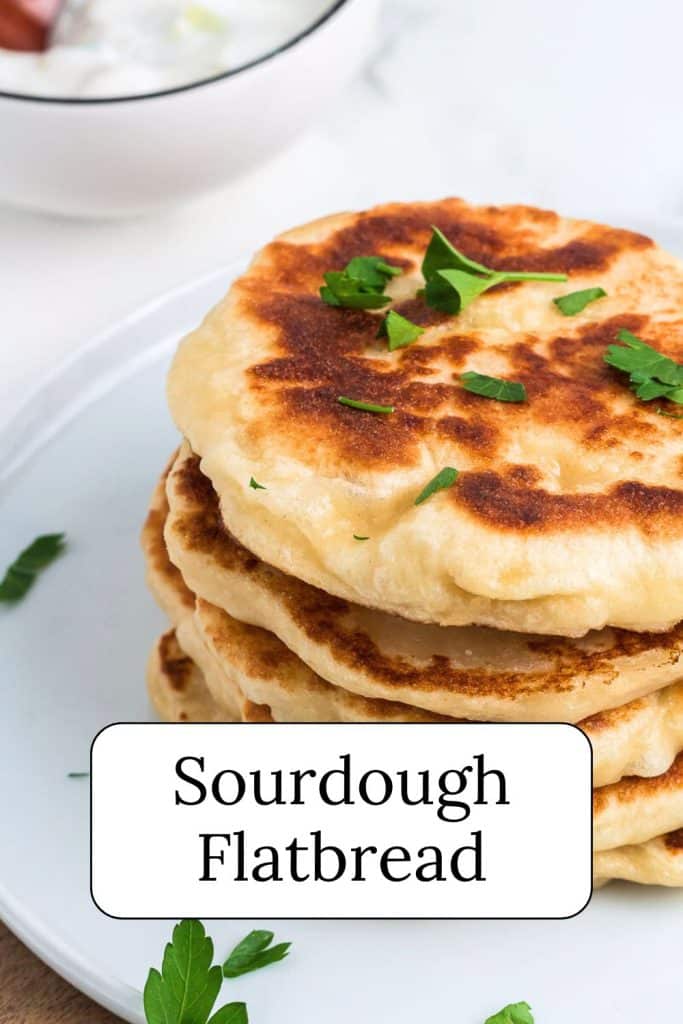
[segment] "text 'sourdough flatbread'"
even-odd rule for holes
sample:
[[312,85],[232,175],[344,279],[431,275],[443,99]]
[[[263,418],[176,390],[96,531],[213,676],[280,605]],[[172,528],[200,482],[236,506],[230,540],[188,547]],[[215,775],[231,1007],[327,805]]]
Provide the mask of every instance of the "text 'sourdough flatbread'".
[[[169,376],[170,410],[219,494],[224,518],[238,539],[265,562],[341,598],[408,618],[450,625],[481,624],[526,632],[576,636],[608,624],[637,631],[669,629],[683,618],[683,434],[678,423],[657,414],[657,403],[636,399],[625,375],[605,364],[602,356],[624,328],[678,362],[683,360],[683,271],[680,263],[643,236],[522,206],[474,207],[455,199],[435,203],[391,204],[362,213],[331,216],[283,235],[263,250],[225,298],[180,346]],[[520,282],[490,289],[457,316],[431,310],[416,294],[423,284],[420,268],[433,224],[468,257],[496,270],[568,273],[568,283]],[[334,308],[317,294],[325,272],[342,269],[352,257],[376,255],[404,271],[387,285],[395,310],[426,329],[416,343],[391,352],[377,333],[382,312]],[[523,383],[529,400],[517,404],[491,400],[464,390],[459,377],[467,370]],[[577,316],[563,316],[552,301],[556,296],[597,285],[608,293]],[[444,466],[459,469],[458,483],[416,507],[414,498]],[[394,407],[393,414],[379,415],[340,405],[338,396]],[[249,487],[252,476],[264,489]]]
[[[169,553],[193,592],[237,618],[270,631],[326,681],[363,696],[403,702],[443,715],[485,721],[576,721],[650,694],[678,680],[683,670],[679,662],[683,648],[683,625],[664,635],[633,634],[607,628],[576,640],[503,632],[484,627],[442,627],[411,622],[332,597],[264,563],[242,547],[224,527],[211,483],[200,471],[198,460],[184,443],[167,479],[168,514],[164,534]],[[653,742],[664,755],[683,742],[683,691],[670,691],[671,705],[652,699]],[[621,725],[623,733],[631,728],[623,718]]]
[[[162,526],[168,510],[163,478],[154,495],[143,535],[150,587],[174,624],[183,648],[200,667],[212,698],[234,717],[245,716],[244,701],[254,708],[267,708],[267,717],[280,722],[309,721],[379,722],[384,721],[453,721],[405,703],[366,698],[324,681],[269,631],[243,623],[200,597],[195,599],[174,567],[169,567]],[[582,722],[581,726],[591,741],[594,753],[594,784],[601,787],[628,775],[654,775],[666,771],[683,744],[683,684],[678,684]],[[256,720],[263,721],[265,712],[259,711]]]

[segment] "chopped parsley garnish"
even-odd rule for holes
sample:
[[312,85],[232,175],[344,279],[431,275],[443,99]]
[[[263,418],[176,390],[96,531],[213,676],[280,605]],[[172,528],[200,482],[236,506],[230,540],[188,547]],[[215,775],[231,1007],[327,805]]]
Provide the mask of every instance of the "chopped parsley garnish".
[[524,384],[517,382],[513,382],[481,374],[473,371],[469,371],[461,375],[460,379],[465,389],[475,394],[500,401],[514,403],[520,403],[526,401],[527,396]]
[[391,309],[381,323],[377,334],[378,338],[386,337],[388,341],[388,347],[389,351],[408,346],[417,340],[424,333],[424,329]]
[[433,227],[433,234],[422,263],[422,272],[425,279],[424,297],[428,306],[456,315],[466,308],[479,296],[496,285],[509,282],[530,280],[541,281],[567,281],[567,275],[550,273],[496,271],[472,260],[455,248],[437,227]]
[[499,275],[492,275],[486,278],[480,277],[464,271],[446,269],[437,271],[434,277],[427,282],[424,291],[424,295],[427,305],[440,311],[456,315],[461,312],[482,294],[494,286],[503,282],[504,278]]
[[261,489],[266,490],[267,488],[256,481],[252,476],[249,482],[249,487],[253,489]]
[[639,399],[646,401],[663,397],[677,404],[683,404],[683,365],[677,363],[672,359],[663,355],[627,330],[619,330],[617,337],[625,347],[610,344],[604,356],[605,362],[623,372],[628,373],[631,387]]
[[665,410],[660,407],[658,407],[656,411],[658,415],[670,418],[678,419],[679,420],[683,419],[683,415],[679,414],[672,413]]
[[365,536],[353,534],[353,539],[357,541],[366,541],[370,539],[369,536]]
[[493,272],[481,264],[470,259],[454,247],[437,227],[433,226],[432,230],[433,234],[425,254],[422,265],[422,272],[426,281],[431,280],[438,271],[446,269],[458,270],[471,274],[488,275]]
[[351,408],[374,413],[383,414],[393,414],[395,410],[394,406],[376,404],[352,399],[344,396],[339,396],[337,400],[340,404]]
[[343,271],[331,271],[323,274],[325,285],[320,288],[320,298],[329,305],[358,309],[371,309],[380,308],[391,302],[390,297],[384,294],[385,287],[392,277],[402,274],[401,269],[388,264],[380,257],[356,257],[351,260]]
[[223,979],[223,970],[220,965],[212,965],[214,952],[212,940],[206,935],[203,925],[198,920],[184,920],[175,926],[171,942],[166,944],[161,971],[154,968],[149,971],[143,994],[144,1013],[148,1024],[234,1024],[248,1024],[247,1009],[245,1003],[231,1003],[224,1006],[211,1016]]
[[534,1019],[531,1012],[531,1008],[527,1002],[514,1003],[506,1006],[497,1013],[487,1019],[484,1024],[534,1024]]
[[57,558],[65,550],[65,533],[41,535],[27,547],[8,568],[0,584],[0,602],[9,603],[16,603],[24,597],[34,584],[39,574]]
[[428,483],[416,498],[414,504],[419,505],[439,491],[449,488],[456,482],[459,474],[457,469],[450,467],[445,467]]
[[274,936],[273,932],[264,930],[254,930],[247,935],[232,951],[223,965],[223,973],[226,978],[234,978],[282,960],[287,956],[291,946],[291,942],[284,942],[271,946]]
[[594,287],[581,290],[557,297],[552,300],[561,313],[567,316],[574,316],[581,312],[591,303],[608,295],[602,287]]

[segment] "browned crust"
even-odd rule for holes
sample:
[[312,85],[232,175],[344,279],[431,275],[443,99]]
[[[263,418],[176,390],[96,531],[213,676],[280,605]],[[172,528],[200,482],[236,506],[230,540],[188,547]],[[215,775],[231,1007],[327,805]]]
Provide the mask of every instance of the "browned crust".
[[160,483],[155,492],[152,503],[145,520],[142,532],[142,543],[146,558],[150,566],[165,582],[169,589],[176,593],[180,602],[189,609],[194,608],[194,596],[185,583],[179,570],[169,559],[164,539],[163,532],[169,510],[164,485],[177,456],[176,451],[165,469]]
[[664,838],[664,844],[671,853],[683,856],[683,828],[682,828],[668,834]]
[[[380,471],[416,465],[421,450],[437,441],[453,454],[444,464],[455,464],[465,453],[469,467],[447,499],[470,517],[502,530],[519,532],[568,531],[581,527],[639,526],[646,533],[671,529],[683,512],[683,493],[676,478],[667,486],[652,486],[638,478],[644,443],[671,434],[671,423],[656,415],[656,408],[631,397],[621,376],[603,362],[602,355],[622,326],[636,332],[674,359],[683,359],[683,322],[659,324],[636,311],[598,323],[569,323],[558,315],[557,335],[549,338],[514,332],[503,347],[513,377],[525,383],[530,402],[517,405],[483,401],[458,385],[457,374],[465,358],[485,345],[478,332],[458,333],[458,319],[427,309],[419,299],[398,302],[396,309],[424,326],[453,326],[452,334],[424,335],[418,345],[396,352],[390,362],[381,357],[384,343],[376,339],[378,318],[370,313],[329,307],[318,298],[323,272],[341,268],[352,256],[376,254],[411,271],[417,269],[435,223],[468,255],[495,268],[563,272],[606,272],[623,252],[648,254],[654,243],[640,234],[576,221],[576,237],[558,246],[551,239],[562,223],[555,213],[522,206],[471,207],[456,198],[428,204],[392,204],[362,213],[318,243],[272,242],[235,287],[239,308],[258,334],[273,333],[271,354],[250,366],[247,383],[259,405],[259,421],[250,427],[256,437],[281,433],[300,456],[331,472]],[[507,462],[501,451],[506,435],[529,426],[568,433],[579,450],[625,449],[633,472],[607,490],[589,494],[551,493],[537,480],[534,467]],[[340,394],[396,407],[393,416],[374,416],[341,406],[336,400]]]
[[431,234],[431,225],[437,225],[455,245],[474,260],[500,270],[524,269],[545,272],[597,271],[607,269],[615,257],[626,248],[643,250],[653,246],[651,239],[633,232],[586,223],[580,236],[560,246],[548,246],[547,239],[561,224],[562,219],[554,212],[524,205],[490,206],[475,207],[456,197],[434,202],[416,203],[391,203],[357,214],[351,223],[334,232],[320,244],[306,246],[303,253],[284,240],[276,240],[267,250],[271,262],[270,276],[274,284],[302,288],[312,282],[318,283],[322,273],[330,269],[342,267],[354,256],[372,254],[397,259],[395,250],[410,250],[413,255],[402,259],[403,267],[418,266]]
[[581,726],[592,734],[608,731],[620,724],[627,722],[638,714],[646,704],[646,700],[641,698],[620,706],[616,708],[600,712],[585,719],[581,722]]
[[594,790],[593,797],[593,810],[594,814],[600,811],[614,799],[619,803],[630,803],[643,797],[652,798],[669,791],[677,791],[683,789],[683,753],[679,753],[667,772],[657,776],[648,778],[632,776],[623,778],[617,782]]
[[273,723],[274,721],[270,709],[267,705],[263,705],[257,704],[245,699],[242,708],[243,721],[251,723]]
[[545,530],[564,531],[595,526],[599,522],[628,526],[637,523],[645,535],[661,535],[663,524],[674,525],[683,513],[683,491],[661,486],[650,486],[634,481],[617,484],[605,493],[587,494],[556,494],[543,490],[517,486],[511,478],[512,468],[504,472],[487,471],[461,475],[458,489],[449,492],[450,500],[490,523],[517,531]]
[[190,686],[193,674],[196,670],[194,663],[190,657],[185,654],[179,645],[176,636],[175,629],[171,629],[160,637],[157,648],[161,672],[168,681],[170,688],[179,694],[185,692]]
[[[197,606],[204,627],[217,651],[227,650],[231,659],[249,676],[266,680],[277,678],[278,688],[284,691],[300,691],[302,683],[309,692],[329,693],[337,689],[333,684],[328,683],[311,670],[276,637],[266,630],[236,622],[227,613],[197,597]],[[346,693],[345,698],[363,717],[375,717],[379,720],[390,718],[428,722],[446,722],[465,721],[440,715],[402,703],[367,697],[353,693]],[[239,637],[235,637],[235,627],[239,633]],[[270,720],[263,717],[258,720]]]
[[[616,661],[623,656],[634,656],[653,649],[660,651],[663,662],[677,663],[683,650],[683,623],[664,635],[610,630],[608,643],[589,650],[582,642],[553,638],[530,637],[525,640],[532,650],[546,658],[547,666],[541,671],[523,673],[457,669],[444,656],[434,656],[427,665],[416,666],[406,659],[381,652],[366,633],[340,631],[339,624],[349,607],[348,603],[267,566],[237,542],[224,525],[215,491],[201,471],[198,458],[191,457],[178,462],[173,472],[173,484],[187,504],[187,512],[174,518],[174,525],[186,547],[214,560],[228,571],[249,574],[266,574],[298,626],[314,643],[324,645],[338,663],[354,668],[361,668],[386,685],[407,684],[423,692],[451,689],[463,693],[491,696],[513,701],[522,694],[538,692],[570,692],[590,676],[608,686],[617,676]],[[614,715],[627,713],[620,709]]]

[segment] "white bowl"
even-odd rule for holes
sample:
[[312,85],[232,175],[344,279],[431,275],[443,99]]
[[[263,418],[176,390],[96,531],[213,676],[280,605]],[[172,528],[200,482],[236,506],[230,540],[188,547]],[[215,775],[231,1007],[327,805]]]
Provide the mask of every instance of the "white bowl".
[[309,29],[274,52],[216,78],[155,94],[135,97],[63,100],[31,97],[0,92],[0,201],[69,215],[110,217],[135,215],[209,191],[234,178],[283,147],[327,104],[333,118],[335,96],[367,57],[374,36],[379,0],[331,0],[331,10]]

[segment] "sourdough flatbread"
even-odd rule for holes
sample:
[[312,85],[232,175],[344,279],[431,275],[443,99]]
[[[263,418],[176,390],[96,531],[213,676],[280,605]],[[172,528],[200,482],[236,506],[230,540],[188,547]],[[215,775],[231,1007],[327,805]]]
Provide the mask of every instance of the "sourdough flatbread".
[[599,852],[594,855],[594,887],[598,887],[611,880],[622,880],[642,884],[675,887],[683,887],[683,828],[674,832],[654,838],[643,844],[623,847]]
[[[199,666],[214,701],[230,710],[230,716],[245,717],[244,701],[252,708],[249,720],[370,722],[397,721],[454,721],[408,704],[362,697],[323,680],[269,631],[243,623],[200,597],[195,599],[175,569],[169,566],[163,535],[163,523],[168,510],[162,479],[154,494],[143,535],[150,588],[175,625],[182,647]],[[594,753],[594,785],[603,786],[629,775],[653,775],[665,772],[683,745],[683,684],[678,684],[626,705],[598,715],[579,723],[591,741]]]
[[[149,660],[148,673],[149,692],[161,717],[169,721],[199,720],[209,722],[230,720],[210,694],[201,671],[181,648],[172,629],[157,641]],[[652,885],[683,886],[683,828],[651,839],[637,845],[629,845],[607,850],[598,850],[594,855],[594,885],[598,887],[613,879],[620,879]],[[263,722],[272,721],[267,708],[244,701],[242,708],[242,720],[248,722]],[[195,720],[194,713],[202,717]]]
[[[443,627],[412,622],[332,597],[260,561],[238,543],[224,527],[213,488],[185,443],[167,478],[168,514],[164,536],[171,558],[194,593],[238,619],[269,630],[325,680],[360,695],[414,705],[442,715],[485,721],[578,721],[590,715],[622,705],[676,682],[682,674],[683,625],[664,635],[633,634],[608,628],[576,640],[503,632],[484,627]],[[681,694],[679,690],[671,718],[672,740],[666,740],[665,706],[652,714],[661,720],[653,737],[662,753],[683,741]]]
[[268,631],[242,623],[209,603],[195,598],[176,569],[169,562],[163,538],[163,525],[166,509],[166,499],[162,481],[155,492],[143,531],[142,540],[146,560],[148,585],[157,602],[169,617],[175,629],[176,640],[200,669],[212,699],[229,711],[231,718],[240,718],[243,699],[267,707],[273,721],[378,721],[431,721],[450,720],[421,709],[395,702],[368,699],[343,690],[324,681]]
[[[450,625],[480,624],[525,632],[577,636],[608,624],[635,631],[664,631],[683,619],[683,432],[676,421],[657,415],[657,403],[637,400],[624,375],[604,363],[603,354],[625,328],[677,361],[683,360],[683,274],[681,264],[643,236],[527,207],[475,207],[454,199],[435,203],[395,204],[325,218],[285,234],[264,249],[221,302],[180,346],[168,379],[169,408],[219,495],[225,521],[242,544],[265,562],[332,595],[411,619]],[[431,225],[437,225],[464,254],[494,269],[568,273],[568,283],[522,282],[491,289],[457,317],[434,311],[416,298]],[[392,352],[376,335],[382,313],[330,307],[317,294],[325,271],[342,269],[352,257],[378,255],[404,271],[387,286],[396,310],[426,329],[416,343]],[[523,382],[529,401],[514,405],[470,394],[459,381],[466,370]],[[596,286],[608,293],[577,316],[564,317],[551,300],[558,295]],[[461,471],[456,485],[415,507],[415,498],[431,478],[446,465]],[[338,396],[396,407],[392,415],[377,415],[339,405]]]
[[173,628],[162,635],[155,644],[149,658],[147,668],[147,683],[149,696],[156,711],[165,722],[227,722],[235,720],[233,710],[216,702],[208,690],[202,671],[180,646]]
[[593,791],[594,850],[598,851],[626,845],[640,844],[660,835],[683,828],[683,754],[679,754],[665,774],[650,778],[628,777]]
[[191,722],[222,723],[240,721],[251,723],[273,722],[268,707],[253,704],[241,694],[236,702],[238,713],[236,718],[233,700],[227,705],[215,700],[207,686],[204,674],[200,667],[181,647],[175,630],[171,629],[158,638],[148,659],[147,672],[148,693],[155,709],[164,722]]

